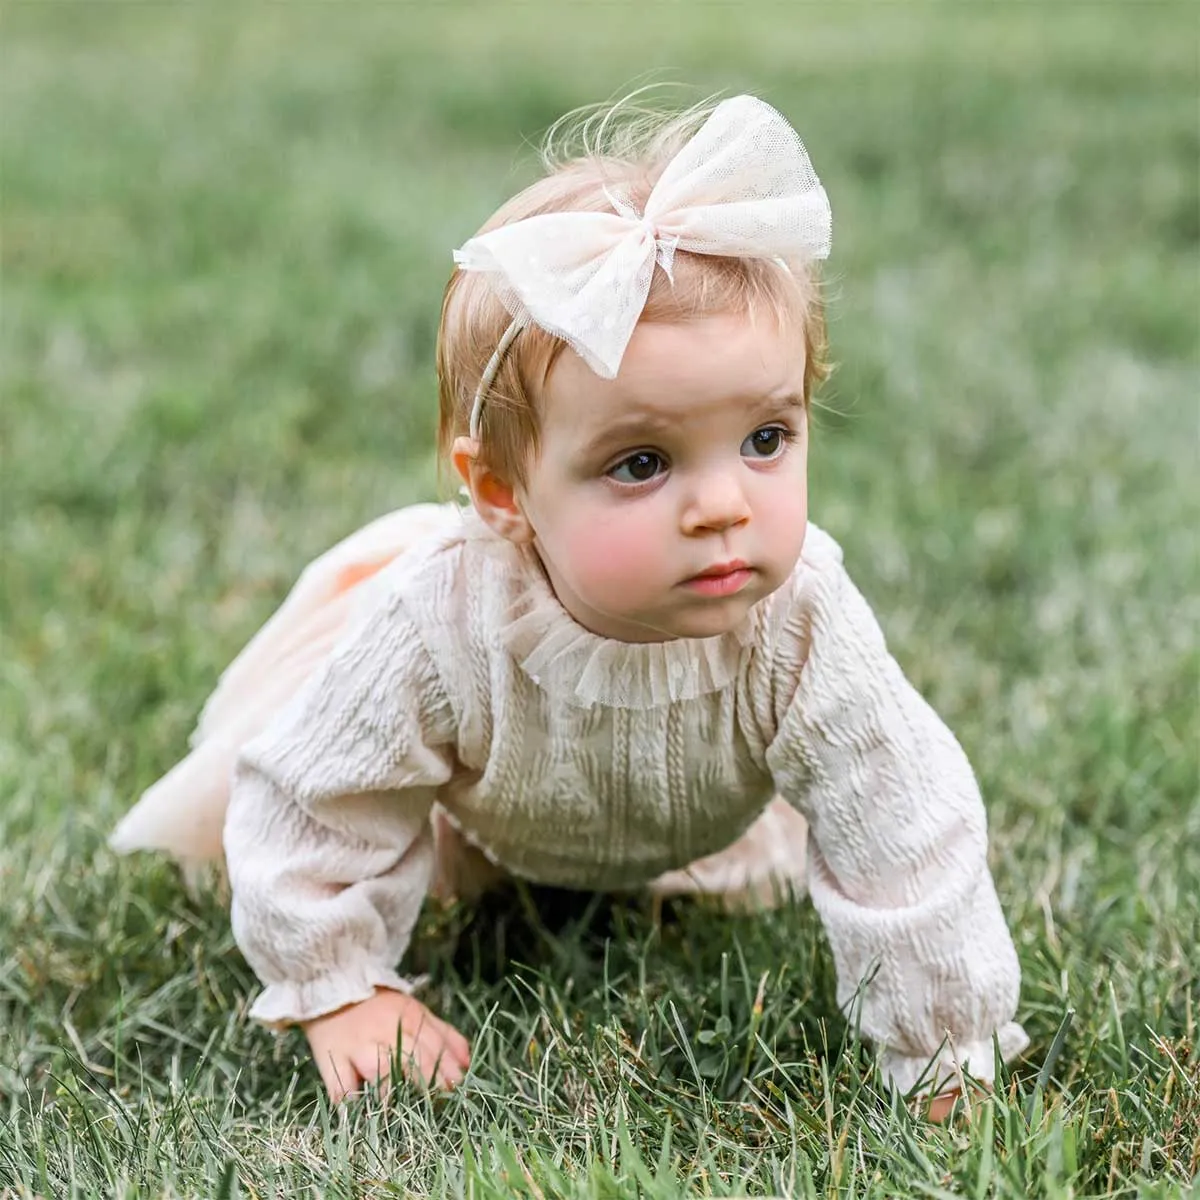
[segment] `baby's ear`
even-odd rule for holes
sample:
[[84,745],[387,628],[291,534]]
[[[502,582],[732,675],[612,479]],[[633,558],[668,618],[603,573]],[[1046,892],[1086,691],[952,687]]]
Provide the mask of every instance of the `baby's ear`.
[[460,436],[454,440],[451,452],[453,464],[469,490],[474,508],[489,527],[500,536],[512,542],[520,544],[531,542],[535,534],[524,512],[514,487],[482,462],[478,440]]

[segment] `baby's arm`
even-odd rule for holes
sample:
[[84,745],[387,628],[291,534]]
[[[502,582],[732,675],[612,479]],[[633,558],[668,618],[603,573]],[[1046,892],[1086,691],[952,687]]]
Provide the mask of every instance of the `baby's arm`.
[[798,685],[782,713],[768,757],[777,785],[810,819],[809,880],[813,901],[825,925],[837,965],[839,1001],[883,1049],[882,1068],[897,1089],[937,1094],[959,1086],[959,1065],[980,1081],[991,1082],[994,1074],[993,1034],[1005,1059],[1023,1050],[1028,1038],[1014,1021],[1020,969],[988,869],[985,813],[973,773],[954,736],[907,681],[888,652],[874,616],[837,561],[831,559],[811,573],[796,632],[804,657]]
[[233,928],[240,947],[266,986],[251,1010],[252,1017],[276,1027],[297,1023],[304,1025],[323,1077],[335,1097],[386,1073],[397,1045],[407,1070],[429,1082],[454,1083],[467,1062],[466,1042],[407,993],[409,985],[394,969],[405,950],[430,881],[434,853],[429,816],[436,789],[450,776],[453,723],[436,673],[412,624],[394,602],[377,612],[362,631],[335,650],[327,665],[281,717],[242,753],[235,775],[224,840],[233,894]]

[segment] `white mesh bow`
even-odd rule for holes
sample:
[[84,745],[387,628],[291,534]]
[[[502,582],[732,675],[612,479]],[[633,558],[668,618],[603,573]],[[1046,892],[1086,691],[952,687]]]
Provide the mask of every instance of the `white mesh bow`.
[[828,257],[831,243],[831,209],[800,137],[774,108],[753,96],[740,96],[721,103],[663,171],[640,215],[620,198],[613,198],[615,212],[574,212],[543,214],[509,224],[469,240],[453,257],[461,269],[492,273],[497,294],[515,317],[480,382],[471,419],[471,435],[477,436],[483,397],[513,336],[530,321],[567,342],[600,377],[614,378],[647,298],[656,261],[670,274],[674,251],[747,258],[784,259]]

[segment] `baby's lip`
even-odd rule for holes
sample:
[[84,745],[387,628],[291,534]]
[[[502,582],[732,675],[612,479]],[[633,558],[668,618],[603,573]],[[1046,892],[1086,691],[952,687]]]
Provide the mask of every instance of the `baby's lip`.
[[722,598],[736,595],[748,586],[753,577],[753,571],[741,560],[732,560],[727,562],[712,565],[700,573],[684,581],[682,586],[692,593],[712,598]]
[[726,576],[735,572],[749,569],[749,565],[741,560],[728,560],[730,561],[715,564],[689,578],[698,579]]

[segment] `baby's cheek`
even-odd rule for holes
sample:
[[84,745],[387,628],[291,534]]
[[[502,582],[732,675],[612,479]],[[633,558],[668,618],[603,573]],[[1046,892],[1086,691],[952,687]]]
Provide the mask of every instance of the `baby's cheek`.
[[758,540],[760,547],[786,562],[785,573],[799,556],[805,535],[807,520],[807,491],[803,477],[796,481],[785,475],[775,487],[756,498],[755,519],[759,527]]
[[788,495],[786,501],[772,510],[770,521],[771,526],[770,535],[772,543],[781,548],[794,559],[799,556],[805,536],[807,521],[807,502],[804,493]]
[[624,607],[655,584],[664,571],[662,539],[655,537],[653,529],[641,522],[595,519],[578,528],[571,539],[574,574],[580,592],[617,609]]

